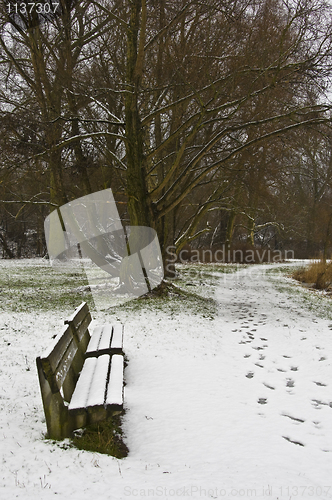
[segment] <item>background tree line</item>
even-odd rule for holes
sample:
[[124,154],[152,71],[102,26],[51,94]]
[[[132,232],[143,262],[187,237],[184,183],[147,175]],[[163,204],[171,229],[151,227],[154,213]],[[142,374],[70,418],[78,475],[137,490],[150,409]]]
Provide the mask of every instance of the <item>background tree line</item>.
[[24,14],[9,18],[5,3],[1,6],[0,95],[1,158],[0,163],[0,245],[3,258],[45,254],[43,222],[48,212],[75,198],[111,186],[124,220],[133,225],[147,225],[156,228],[165,256],[167,245],[175,245],[179,252],[187,244],[199,246],[248,244],[295,249],[297,256],[313,256],[321,252],[329,253],[332,242],[331,140],[329,92],[331,72],[331,7],[322,0],[111,0],[70,2],[61,0],[61,14],[42,23]]

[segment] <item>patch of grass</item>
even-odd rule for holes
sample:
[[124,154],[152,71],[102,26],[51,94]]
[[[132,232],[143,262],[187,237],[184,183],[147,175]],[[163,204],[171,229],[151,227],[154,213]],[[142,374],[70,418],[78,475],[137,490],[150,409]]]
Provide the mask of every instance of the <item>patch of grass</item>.
[[122,414],[120,415],[116,415],[102,422],[88,426],[81,431],[76,432],[71,441],[74,447],[84,450],[110,455],[120,459],[126,457],[129,452],[128,448],[123,440],[123,435],[121,427],[121,422]]
[[218,273],[224,274],[233,273],[241,269],[249,267],[249,264],[240,264],[236,263],[232,264],[214,263],[195,263],[191,262],[184,264],[176,264],[176,270],[178,274],[178,279],[181,279],[186,276],[194,277],[202,279],[206,277],[212,276],[216,277]]
[[[66,310],[72,310],[85,300],[88,304],[90,311],[95,310],[93,298],[85,272],[78,267],[66,271],[61,268],[52,267],[48,261],[40,258],[34,259],[0,259],[0,298],[2,311],[6,311],[18,313],[22,312]],[[216,305],[213,295],[222,275],[235,272],[240,268],[247,267],[239,264],[211,264],[192,263],[176,265],[177,278],[169,282],[164,287],[144,296],[121,305],[112,307],[108,311],[119,309],[127,311],[137,311],[147,308],[164,311],[173,314],[184,311],[213,319],[216,312]]]
[[[191,314],[199,315],[213,319],[216,312],[217,305],[215,301],[212,297],[203,297],[200,295],[176,286],[171,283],[167,283],[162,293],[151,293],[114,307],[114,311],[138,312],[146,310],[160,311],[165,312],[170,315],[177,314],[181,312],[187,312]],[[108,310],[113,313],[113,307]]]
[[299,267],[294,268],[294,265],[290,266],[291,265],[280,265],[278,264],[271,268],[266,270],[266,273],[269,274],[289,275],[293,273],[295,268],[295,270],[299,269]]
[[286,295],[288,300],[292,300],[304,309],[313,313],[317,317],[332,320],[331,300],[329,295],[323,290],[305,287],[300,285],[299,280],[293,281],[295,280],[294,275],[301,272],[305,267],[297,265],[290,266],[279,266],[274,269],[269,269],[266,271],[271,277],[277,290]]
[[80,302],[85,301],[89,304],[90,309],[94,308],[91,292],[89,291],[87,279],[83,270],[77,269],[65,272],[63,270],[52,267],[46,259],[38,259],[4,260],[0,259],[0,292],[1,310],[13,312],[31,312],[37,309],[41,311],[56,310],[54,309],[65,308],[71,309],[78,306]]
[[[214,298],[214,292],[223,274],[232,273],[246,266],[234,264],[191,264],[184,264],[176,265],[177,277],[169,281],[165,281],[157,288],[150,293],[136,299],[132,300],[114,308],[116,310],[130,312],[142,311],[148,309],[156,311],[162,311],[170,315],[181,313],[186,313],[200,316],[213,320],[217,312],[217,303]],[[113,308],[109,310],[113,312]]]
[[312,312],[315,316],[323,319],[327,319],[332,320],[332,315],[330,298],[327,297],[322,291],[318,291],[314,292],[295,284],[283,285],[279,284],[275,286],[279,291],[283,293],[288,294],[288,299],[293,299],[299,304],[306,310]]
[[291,274],[291,269],[284,268],[284,270],[278,277],[276,273],[273,273],[271,277],[274,281],[274,285],[278,291],[283,293],[290,300],[294,301],[306,310],[312,312],[317,317],[332,320],[332,314],[330,298],[325,291],[301,286],[298,282],[294,281],[293,274],[301,268],[297,268]]

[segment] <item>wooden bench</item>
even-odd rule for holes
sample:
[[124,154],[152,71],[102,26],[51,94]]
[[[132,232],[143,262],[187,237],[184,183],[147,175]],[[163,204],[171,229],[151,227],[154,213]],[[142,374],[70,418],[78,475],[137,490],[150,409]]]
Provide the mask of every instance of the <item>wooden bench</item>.
[[65,321],[65,325],[50,347],[36,361],[49,439],[63,439],[70,436],[74,430],[105,419],[123,410],[123,374],[124,366],[123,343],[123,325],[117,322],[113,325],[96,326],[90,336],[89,328],[91,317],[87,304],[83,302],[75,311],[72,316]]

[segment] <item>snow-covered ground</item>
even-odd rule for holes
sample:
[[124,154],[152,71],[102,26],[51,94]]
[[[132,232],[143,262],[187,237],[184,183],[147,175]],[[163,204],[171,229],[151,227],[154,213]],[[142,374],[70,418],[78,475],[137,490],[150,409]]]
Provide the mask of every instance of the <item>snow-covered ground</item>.
[[[217,302],[216,315],[189,314],[187,309],[120,309],[115,316],[125,322],[125,349],[129,362],[126,373],[124,432],[130,452],[127,458],[119,460],[109,456],[78,450],[69,446],[68,440],[58,443],[44,439],[46,429],[34,359],[49,345],[52,335],[58,332],[63,320],[73,310],[11,312],[5,307],[0,314],[0,440],[0,498],[80,500],[142,498],[156,499],[187,498],[332,499],[332,322],[326,315],[329,299],[325,297],[325,318],[320,318],[320,308],[310,310],[304,296],[314,293],[300,289],[284,276],[267,272],[277,265],[260,265],[240,269],[237,273],[221,275],[214,288],[214,298]],[[94,315],[96,321],[112,321],[112,314],[99,312]]]

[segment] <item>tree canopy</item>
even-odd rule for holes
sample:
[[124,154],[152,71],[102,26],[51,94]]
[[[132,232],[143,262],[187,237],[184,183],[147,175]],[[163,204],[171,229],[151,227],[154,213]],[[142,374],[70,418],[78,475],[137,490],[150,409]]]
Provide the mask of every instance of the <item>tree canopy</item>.
[[2,156],[0,164],[0,241],[4,256],[20,255],[29,246],[38,254],[44,253],[42,221],[49,211],[72,199],[108,187],[113,189],[122,217],[132,224],[156,228],[164,253],[168,245],[175,245],[178,251],[190,242],[197,245],[230,244],[235,240],[276,246],[282,242],[300,246],[308,255],[329,247],[332,216],[331,191],[331,140],[329,91],[331,72],[331,6],[321,0],[208,0],[204,1],[166,0],[114,0],[67,2],[62,0],[60,13],[41,22],[23,12],[14,17],[2,6],[0,25],[1,34],[0,117]]

